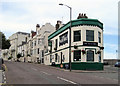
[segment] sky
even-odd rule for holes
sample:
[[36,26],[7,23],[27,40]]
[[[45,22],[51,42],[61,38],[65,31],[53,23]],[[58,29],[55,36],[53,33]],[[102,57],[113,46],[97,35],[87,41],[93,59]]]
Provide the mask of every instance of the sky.
[[97,19],[103,23],[104,25],[104,48],[105,46],[104,53],[104,58],[107,59],[116,59],[117,57],[116,49],[117,51],[118,49],[118,4],[119,0],[0,0],[0,31],[1,31],[5,34],[7,38],[13,34],[19,31],[24,32],[28,32],[29,34],[31,30],[35,30],[36,24],[40,24],[40,26],[44,25],[46,23],[51,23],[54,27],[57,21],[57,20],[61,20],[64,24],[68,22],[70,18],[69,17],[69,10],[68,8],[64,6],[60,6],[59,3],[62,3],[72,7],[72,20],[77,19],[78,14],[81,13],[86,13],[87,17],[93,19]]

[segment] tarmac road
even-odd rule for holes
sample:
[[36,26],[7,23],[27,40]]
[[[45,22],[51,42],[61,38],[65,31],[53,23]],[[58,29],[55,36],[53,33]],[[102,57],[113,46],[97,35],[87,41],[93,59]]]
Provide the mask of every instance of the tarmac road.
[[116,78],[112,78],[104,77],[102,78],[97,75],[99,74],[82,73],[70,72],[66,70],[67,71],[62,70],[58,68],[53,67],[44,65],[31,63],[16,62],[12,62],[8,61],[10,62],[5,62],[5,63],[7,67],[7,71],[5,73],[7,80],[7,84],[118,84],[118,80]]

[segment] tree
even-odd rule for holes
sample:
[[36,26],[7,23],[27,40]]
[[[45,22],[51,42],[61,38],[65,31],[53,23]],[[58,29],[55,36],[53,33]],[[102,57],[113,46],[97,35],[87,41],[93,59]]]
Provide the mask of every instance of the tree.
[[[2,49],[9,49],[9,48],[11,45],[10,45],[10,41],[8,39],[6,39],[5,35],[2,32],[0,32],[0,48],[2,48]],[[1,41],[3,41],[1,42]],[[1,40],[2,39],[2,40]],[[2,46],[1,46],[2,45]]]

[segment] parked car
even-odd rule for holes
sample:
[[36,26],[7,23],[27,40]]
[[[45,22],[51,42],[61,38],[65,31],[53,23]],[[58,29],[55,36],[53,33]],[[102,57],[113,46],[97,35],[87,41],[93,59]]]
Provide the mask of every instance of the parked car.
[[116,62],[114,66],[116,67],[120,67],[120,62]]
[[104,61],[103,65],[104,64],[105,65],[109,65],[107,61]]

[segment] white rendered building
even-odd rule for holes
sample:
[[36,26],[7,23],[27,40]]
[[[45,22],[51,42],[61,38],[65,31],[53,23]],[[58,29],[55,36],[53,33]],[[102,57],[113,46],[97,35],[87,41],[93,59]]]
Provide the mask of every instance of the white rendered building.
[[[70,22],[69,22],[60,28],[50,35],[49,35],[48,39],[49,43],[49,51],[45,56],[45,60],[44,60],[46,65],[51,65],[56,64],[54,65],[60,67],[61,63],[62,64],[64,68],[65,67],[69,65],[69,52],[71,52],[71,64],[72,64],[71,68],[74,69],[78,70],[81,69],[85,70],[88,69],[102,70],[103,68],[103,48],[104,50],[103,43],[103,23],[102,23],[96,19],[81,18],[81,19],[74,20],[70,21],[72,22],[71,34],[71,38],[70,38],[69,39],[69,34]],[[69,51],[69,40],[71,39],[71,47],[71,51]]]
[[16,60],[18,52],[18,46],[20,46],[22,42],[26,40],[25,38],[30,34],[28,33],[22,32],[18,32],[9,37],[10,43],[11,45],[9,49],[10,51],[10,56],[14,57],[13,58],[13,60]]

